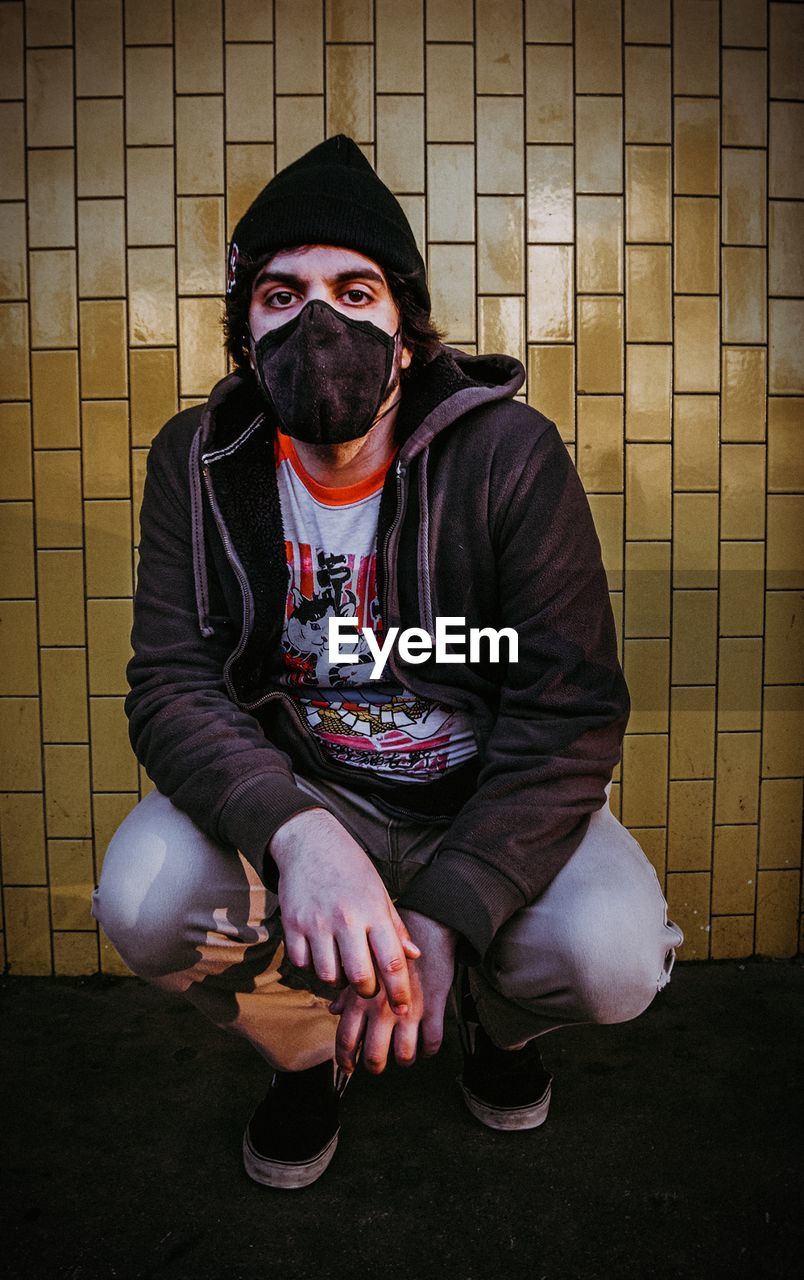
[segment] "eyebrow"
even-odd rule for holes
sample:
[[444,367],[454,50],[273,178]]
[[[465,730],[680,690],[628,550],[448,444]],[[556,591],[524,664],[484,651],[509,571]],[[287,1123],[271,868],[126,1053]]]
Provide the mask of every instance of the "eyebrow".
[[[258,274],[253,285],[253,290],[268,282],[286,284],[299,290],[307,283],[305,279],[292,273],[277,271],[264,267]],[[369,267],[361,268],[356,267],[344,270],[326,278],[328,283],[341,284],[357,279],[369,280],[382,285],[386,284],[384,277],[377,271]]]

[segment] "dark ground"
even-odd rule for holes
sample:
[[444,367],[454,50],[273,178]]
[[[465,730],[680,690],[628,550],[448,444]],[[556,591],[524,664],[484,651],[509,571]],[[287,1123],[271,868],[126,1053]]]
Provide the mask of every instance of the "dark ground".
[[267,1068],[246,1044],[208,1025],[195,1010],[132,979],[3,979],[0,984],[2,1092],[6,1139],[0,1269],[9,1280],[147,1280],[263,1280],[397,1280],[678,1280],[766,1280],[800,1275],[800,1126],[802,966],[794,962],[678,964],[672,981],[641,1020],[619,1026],[572,1028],[544,1038],[544,1058],[556,1076],[550,1117],[542,1130],[519,1134],[493,1134],[468,1116],[454,1083],[461,1059],[454,1024],[438,1058],[376,1078],[360,1072],[346,1094],[339,1151],[320,1183],[300,1192],[273,1192],[249,1182],[239,1161],[242,1126],[267,1085]]

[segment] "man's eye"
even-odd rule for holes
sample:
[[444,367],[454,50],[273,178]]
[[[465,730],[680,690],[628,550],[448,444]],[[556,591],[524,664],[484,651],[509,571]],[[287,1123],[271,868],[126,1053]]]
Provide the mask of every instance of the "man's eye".
[[269,306],[273,306],[284,307],[292,304],[294,296],[289,290],[279,290],[269,295],[267,301]]
[[348,290],[345,296],[351,303],[359,303],[371,300],[371,295],[364,289],[357,287]]

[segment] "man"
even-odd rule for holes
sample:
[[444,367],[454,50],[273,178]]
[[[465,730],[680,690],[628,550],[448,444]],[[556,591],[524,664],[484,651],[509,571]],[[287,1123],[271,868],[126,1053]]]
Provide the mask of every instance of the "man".
[[[308,1185],[325,1171],[338,1141],[338,1099],[359,1058],[372,1073],[438,1050],[453,981],[464,1048],[463,1095],[472,1114],[492,1128],[531,1128],[545,1120],[552,1083],[538,1053],[538,1036],[571,1022],[617,1022],[639,1015],[667,980],[679,942],[650,863],[607,806],[629,709],[600,551],[585,495],[555,425],[512,398],[525,379],[521,364],[506,356],[469,357],[443,346],[432,324],[425,269],[403,211],[352,141],[340,135],[312,150],[269,182],[233,231],[225,328],[235,371],[214,388],[205,407],[178,413],[152,443],[143,507],[128,711],[133,748],[156,786],[126,820],[108,850],[93,910],[133,971],[190,1000],[216,1022],[248,1038],[274,1069],[271,1088],[249,1122],[244,1141],[245,1169],[259,1183],[286,1188]],[[455,645],[456,626],[497,635]]]

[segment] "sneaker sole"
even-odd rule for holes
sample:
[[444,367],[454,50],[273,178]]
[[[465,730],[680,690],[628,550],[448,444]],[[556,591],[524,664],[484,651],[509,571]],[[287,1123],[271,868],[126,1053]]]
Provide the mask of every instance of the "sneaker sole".
[[250,1178],[261,1185],[284,1189],[300,1189],[312,1184],[325,1172],[333,1157],[338,1143],[339,1129],[320,1153],[305,1162],[287,1162],[266,1159],[258,1154],[251,1145],[247,1130],[244,1135],[243,1144],[243,1161],[245,1170]]
[[463,1083],[462,1079],[458,1076],[458,1082],[465,1104],[472,1115],[487,1127],[497,1130],[507,1131],[526,1130],[538,1127],[544,1123],[547,1117],[551,1098],[551,1084],[549,1084],[544,1094],[537,1102],[514,1108],[494,1106],[473,1094]]

